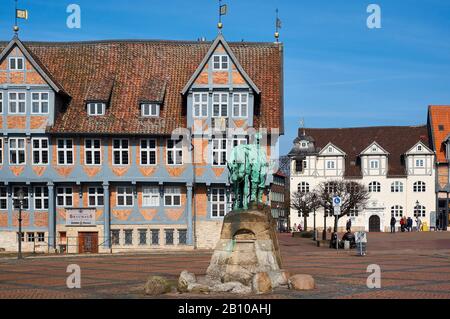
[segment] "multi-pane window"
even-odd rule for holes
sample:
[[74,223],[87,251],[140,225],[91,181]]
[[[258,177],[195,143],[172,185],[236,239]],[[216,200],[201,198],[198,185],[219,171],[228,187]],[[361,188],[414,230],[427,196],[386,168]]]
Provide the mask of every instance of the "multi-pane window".
[[4,164],[3,163],[3,138],[0,138],[0,165]]
[[89,187],[88,190],[88,204],[90,207],[94,207],[103,206],[104,204],[104,191],[103,187]]
[[349,216],[352,217],[356,217],[360,214],[359,213],[358,207],[354,207],[350,209]]
[[415,206],[414,211],[414,217],[426,217],[426,208],[424,206],[418,205],[420,206]]
[[158,229],[152,229],[151,232],[151,244],[154,245],[159,245],[159,236],[160,230]]
[[369,192],[377,192],[377,193],[381,192],[381,184],[378,182],[372,182],[370,183],[369,184],[369,188],[368,186]]
[[26,112],[26,95],[25,93],[17,92],[10,92],[9,95],[9,113],[14,114],[25,114]]
[[128,207],[133,206],[133,188],[131,187],[117,187],[117,206],[121,206],[124,207],[124,206]]
[[326,168],[329,169],[335,169],[336,162],[333,160],[329,160],[327,161],[326,162]]
[[302,182],[298,184],[298,192],[303,193],[308,193],[310,191],[310,187],[309,183],[306,182]]
[[143,207],[158,207],[160,204],[160,197],[159,188],[157,187],[143,187],[142,189],[143,203],[142,202]]
[[73,201],[72,188],[70,187],[58,187],[56,191],[57,195],[57,206],[66,207],[70,207],[73,205]]
[[378,169],[379,167],[379,160],[371,160],[370,163],[370,169]]
[[35,234],[32,232],[28,232],[27,235],[27,242],[35,242]]
[[227,93],[214,93],[213,96],[213,117],[227,117],[228,115],[228,100],[229,94]]
[[120,245],[120,230],[118,229],[113,229],[115,230],[111,230],[111,241],[112,245]]
[[25,152],[26,142],[25,138],[10,138],[9,141],[9,150],[10,158],[9,160],[10,164],[15,165],[25,165],[26,161]]
[[159,104],[153,103],[142,103],[141,106],[141,115],[144,117],[155,117],[159,116]]
[[9,69],[13,71],[25,70],[24,69],[24,58],[22,57],[10,57],[9,60]]
[[207,117],[208,115],[208,93],[194,93],[193,96],[193,116],[196,117]]
[[5,187],[0,187],[0,210],[7,210],[8,208],[8,199],[7,188]]
[[415,163],[417,164],[415,166],[420,168],[425,166],[424,161],[423,159],[416,159]]
[[33,164],[38,165],[44,165],[48,164],[49,152],[48,138],[33,138],[32,140],[32,144]]
[[167,164],[170,165],[182,165],[183,163],[183,158],[182,141],[180,140],[177,141],[170,139],[168,140],[167,141]]
[[22,207],[24,209],[28,209],[29,207],[29,194],[28,187],[24,187],[16,186],[17,187],[13,187],[13,195],[12,193],[13,203],[15,208],[19,208],[19,196],[20,190],[22,190],[24,195]]
[[40,242],[44,242],[45,240],[45,233],[41,232],[38,232],[37,235],[37,241]]
[[248,113],[248,93],[234,93],[233,96],[233,116],[236,117],[247,117]]
[[133,243],[133,230],[131,229],[127,229],[125,230],[124,231],[125,238],[124,243],[126,245],[132,245]]
[[212,217],[224,217],[226,213],[226,193],[225,188],[212,188],[211,191],[211,209]]
[[32,100],[32,113],[35,114],[48,114],[49,112],[49,94],[45,92],[37,92],[31,94]]
[[128,165],[129,163],[129,140],[127,139],[114,139],[113,142],[113,165]]
[[225,139],[213,139],[212,148],[212,157],[213,161],[212,165],[215,166],[224,166],[226,165],[227,157],[227,140]]
[[85,142],[85,164],[88,165],[101,165],[101,140],[99,139],[86,139]]
[[164,205],[167,206],[181,206],[181,191],[179,187],[167,187],[165,188],[164,197]]
[[49,204],[48,191],[48,187],[35,187],[34,190],[34,208],[37,210],[41,210],[48,209]]
[[426,184],[427,183],[420,181],[413,183],[413,191],[416,192],[426,192]]
[[73,163],[73,157],[74,151],[73,140],[71,139],[59,139],[58,138],[57,143],[58,165],[72,165]]
[[243,145],[247,144],[247,139],[245,138],[234,138],[232,142],[233,144],[233,148],[243,144],[245,144]]
[[146,245],[147,243],[147,230],[145,229],[139,229],[139,245]]
[[178,232],[178,243],[181,245],[186,245],[187,243],[187,230],[183,229],[179,229]]
[[403,192],[403,183],[398,181],[391,183],[391,192],[396,193]]
[[93,116],[97,116],[104,115],[105,113],[106,104],[104,103],[88,103],[87,105],[88,115]]
[[337,187],[336,183],[330,182],[329,182],[325,184],[325,192],[330,193],[336,193],[337,191]]
[[227,55],[214,55],[213,58],[213,70],[228,70],[229,64],[229,59]]
[[402,217],[403,215],[403,207],[398,205],[396,205],[391,207],[391,216],[394,217]]
[[168,245],[173,245],[174,243],[174,230],[172,229],[166,229],[165,232],[165,244]]
[[0,114],[3,113],[3,94],[4,93],[0,92]]
[[157,163],[157,146],[156,139],[143,139],[140,141],[141,147],[141,153],[140,155],[141,165],[156,165]]

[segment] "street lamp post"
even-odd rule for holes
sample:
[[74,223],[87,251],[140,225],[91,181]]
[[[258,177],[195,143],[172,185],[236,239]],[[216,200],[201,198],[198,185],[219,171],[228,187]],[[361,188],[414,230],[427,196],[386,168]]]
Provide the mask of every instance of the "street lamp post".
[[326,230],[327,226],[327,221],[328,207],[327,209],[328,205],[328,202],[326,202],[325,205],[327,207],[324,207],[324,226],[322,238],[324,240],[328,239],[327,238]]
[[313,222],[314,235],[313,237],[315,242],[317,240],[316,231],[316,209],[315,205],[316,201],[317,198],[315,192],[313,195],[313,206],[314,204],[313,211]]
[[18,193],[18,198],[16,201],[17,205],[18,203],[19,213],[18,220],[19,224],[18,237],[18,259],[22,259],[22,215],[22,211],[24,199],[24,193],[22,189],[20,189]]

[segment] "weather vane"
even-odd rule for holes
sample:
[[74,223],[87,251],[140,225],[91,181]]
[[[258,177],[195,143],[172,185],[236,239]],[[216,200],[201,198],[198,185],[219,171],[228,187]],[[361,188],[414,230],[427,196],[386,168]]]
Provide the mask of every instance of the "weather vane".
[[222,5],[222,0],[219,0],[219,20],[218,25],[219,33],[221,33],[221,29],[223,28],[222,20],[222,16],[227,14],[228,8],[226,4]]
[[15,21],[13,29],[15,36],[18,36],[19,27],[18,24],[18,19],[28,19],[28,11],[23,9],[18,9],[18,0],[15,0]]
[[279,38],[280,34],[279,33],[279,29],[281,29],[282,24],[280,19],[279,18],[279,11],[277,7],[276,12],[276,19],[275,28],[276,30],[274,35],[277,43],[278,41],[279,43]]

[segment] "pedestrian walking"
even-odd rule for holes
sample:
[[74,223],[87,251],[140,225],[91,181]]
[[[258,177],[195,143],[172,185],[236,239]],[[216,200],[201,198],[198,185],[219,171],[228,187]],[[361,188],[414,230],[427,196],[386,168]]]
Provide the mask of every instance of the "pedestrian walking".
[[347,232],[351,232],[351,228],[352,224],[351,219],[348,219],[347,223],[346,224],[346,230]]
[[396,220],[394,216],[392,216],[391,219],[390,223],[391,229],[391,233],[395,233],[395,230]]
[[407,220],[407,226],[408,232],[412,232],[413,221],[411,217],[408,217]]
[[406,223],[404,218],[403,216],[400,220],[401,232],[405,232]]
[[417,231],[420,232],[421,230],[421,225],[422,223],[419,217],[416,218]]

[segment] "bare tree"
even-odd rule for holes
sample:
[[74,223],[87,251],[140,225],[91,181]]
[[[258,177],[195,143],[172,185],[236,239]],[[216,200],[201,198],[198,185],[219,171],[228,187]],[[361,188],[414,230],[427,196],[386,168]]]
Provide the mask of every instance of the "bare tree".
[[321,206],[320,196],[315,191],[303,190],[305,191],[298,190],[292,194],[290,201],[290,207],[298,211],[299,215],[302,214],[304,221],[304,230],[307,230],[307,219],[309,216],[309,214]]
[[339,219],[345,216],[349,216],[351,212],[363,208],[366,204],[370,197],[368,190],[365,185],[353,181],[337,180],[323,182],[318,185],[317,192],[320,199],[321,205],[325,210],[331,208],[333,205],[333,197],[338,196],[342,199],[340,215],[335,216],[335,222],[334,231],[337,232],[337,225]]

